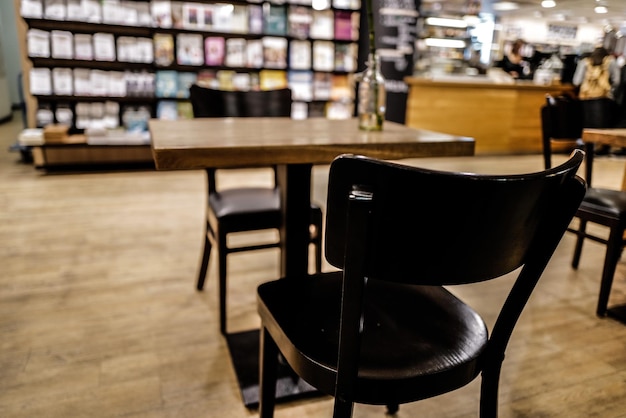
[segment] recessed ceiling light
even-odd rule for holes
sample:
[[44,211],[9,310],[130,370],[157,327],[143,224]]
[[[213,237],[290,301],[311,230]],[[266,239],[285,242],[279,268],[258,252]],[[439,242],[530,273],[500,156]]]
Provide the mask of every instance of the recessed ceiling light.
[[552,8],[556,6],[556,2],[553,0],[544,0],[541,2],[541,6],[544,8]]
[[604,6],[598,6],[594,8],[595,13],[600,14],[604,14],[608,13],[608,9]]
[[502,2],[497,2],[492,5],[492,8],[496,11],[508,11],[515,10],[519,9],[519,5],[517,3],[509,1],[500,1]]

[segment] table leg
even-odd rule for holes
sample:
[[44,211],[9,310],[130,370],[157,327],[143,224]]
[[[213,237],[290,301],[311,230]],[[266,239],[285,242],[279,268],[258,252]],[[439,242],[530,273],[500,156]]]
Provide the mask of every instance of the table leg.
[[[309,238],[311,178],[312,164],[299,164],[297,165],[282,165],[277,167],[277,178],[279,187],[281,191],[281,202],[283,213],[283,226],[280,231],[282,244],[281,253],[281,277],[288,276],[299,276],[308,274],[308,256]],[[241,391],[244,404],[250,408],[257,407],[259,399],[259,330],[247,331],[227,334],[226,339]],[[276,393],[276,402],[321,395],[318,391],[298,377],[285,362],[279,360],[278,375]]]

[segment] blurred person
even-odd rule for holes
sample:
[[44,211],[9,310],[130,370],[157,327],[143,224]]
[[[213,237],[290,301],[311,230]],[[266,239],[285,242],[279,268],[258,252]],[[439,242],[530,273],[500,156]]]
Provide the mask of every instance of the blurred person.
[[525,43],[522,39],[517,39],[512,45],[510,51],[504,55],[500,65],[503,69],[503,70],[516,79],[527,79],[530,75],[530,67],[528,63],[521,54],[521,50]]

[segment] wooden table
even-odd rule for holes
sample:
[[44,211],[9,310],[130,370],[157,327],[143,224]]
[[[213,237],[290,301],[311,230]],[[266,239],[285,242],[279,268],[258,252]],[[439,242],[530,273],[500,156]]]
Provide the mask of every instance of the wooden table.
[[[287,118],[204,118],[178,121],[150,120],[149,125],[152,141],[152,150],[157,170],[263,167],[277,165],[284,224],[281,230],[281,276],[307,274],[311,183],[311,172],[313,164],[329,164],[337,156],[344,153],[360,154],[375,158],[391,160],[420,157],[467,156],[474,154],[474,139],[411,128],[386,120],[383,132],[370,132],[360,131],[356,120],[332,120],[321,118],[294,120]],[[226,337],[246,406],[255,406],[258,402],[258,330],[228,334]],[[287,399],[307,394],[312,389],[301,381],[290,385],[291,378],[286,371],[287,376],[280,381],[277,398]]]
[[[591,129],[588,128],[584,129],[582,138],[586,145],[586,163],[587,167],[586,172],[586,180],[589,185],[591,185],[591,170],[594,155],[593,151],[595,144],[606,145],[619,148],[626,147],[626,129]],[[626,190],[626,170],[622,182],[622,190]]]

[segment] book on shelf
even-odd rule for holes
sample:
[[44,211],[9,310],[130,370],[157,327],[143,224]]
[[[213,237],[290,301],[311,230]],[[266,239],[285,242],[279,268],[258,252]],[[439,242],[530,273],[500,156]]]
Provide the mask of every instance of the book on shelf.
[[326,102],[322,102],[319,101],[315,102],[311,102],[307,103],[308,105],[308,118],[325,117],[326,115]]
[[126,77],[124,72],[120,71],[110,71],[106,73],[107,79],[107,86],[106,95],[110,97],[127,97],[127,82]]
[[255,4],[248,4],[248,32],[251,34],[263,34],[263,9],[261,5]]
[[229,67],[245,67],[247,62],[246,47],[247,42],[245,38],[228,38],[226,41],[226,48],[224,60],[224,64]]
[[311,8],[295,5],[290,5],[288,8],[288,24],[287,33],[288,35],[298,39],[307,39],[309,36],[312,18]]
[[73,34],[68,31],[57,30],[53,30],[50,37],[51,43],[51,57],[57,59],[73,59],[74,55],[73,48]]
[[218,88],[224,90],[234,90],[233,78],[236,72],[232,70],[219,70],[216,74]]
[[191,30],[203,28],[205,26],[204,19],[204,10],[205,6],[203,4],[187,2],[184,2],[182,6],[182,25],[184,29],[191,29]]
[[219,66],[223,65],[225,53],[225,39],[220,36],[210,36],[205,39],[205,64],[211,66]]
[[174,40],[172,34],[156,33],[153,35],[154,53],[154,61],[155,65],[159,66],[164,67],[170,66],[174,61]]
[[283,4],[279,4],[265,3],[263,9],[263,19],[264,33],[268,35],[278,35],[283,36],[287,34],[287,7]]
[[154,55],[153,42],[151,38],[138,37],[136,40],[136,53],[135,62],[146,63],[150,63],[154,62]]
[[317,40],[313,42],[313,69],[317,71],[333,71],[335,64],[335,50],[334,52],[335,44],[331,41],[325,41]]
[[310,38],[317,39],[321,39],[330,40],[334,39],[334,15],[333,10],[328,9],[324,10],[312,10],[312,21],[310,31]]
[[235,90],[246,91],[250,90],[251,86],[251,74],[247,72],[237,72],[233,74],[232,81],[234,91]]
[[30,90],[31,94],[36,95],[52,95],[52,89],[51,72],[49,68],[31,68],[29,71],[29,80]]
[[52,77],[53,91],[55,95],[67,95],[69,96],[73,94],[73,76],[72,69],[68,68],[61,68],[57,67],[52,69]]
[[44,0],[44,18],[54,20],[66,20],[67,14],[67,8],[65,0]]
[[325,112],[328,119],[351,119],[353,112],[353,104],[350,102],[345,102],[341,101],[337,102],[331,101],[326,103],[326,108]]
[[159,28],[172,28],[172,6],[170,0],[152,0],[150,4],[152,20],[152,26]]
[[177,63],[180,65],[192,65],[201,66],[204,62],[203,36],[200,34],[195,34],[181,33],[177,35],[176,42],[176,51]]
[[295,120],[302,120],[307,119],[308,115],[308,104],[305,102],[298,102],[294,101],[293,103],[292,101],[291,114],[291,118]]
[[109,79],[107,71],[96,69],[91,69],[89,81],[90,85],[90,95],[103,97],[108,95]]
[[42,18],[44,14],[43,9],[43,0],[21,0],[20,7],[20,15],[25,18],[34,18],[38,19]]
[[334,39],[339,40],[354,41],[358,40],[359,34],[359,13],[346,10],[336,10],[334,13]]
[[178,91],[178,75],[177,71],[171,70],[161,70],[156,72],[155,79],[156,86],[155,87],[155,93],[156,97],[161,98],[176,98]]
[[171,1],[171,13],[172,27],[178,29],[184,29],[183,20],[183,2],[179,1]]
[[313,71],[294,70],[290,70],[287,75],[288,79],[288,85],[292,92],[292,97],[294,101],[303,101],[307,102],[313,100]]
[[[312,4],[312,0],[290,0],[289,2],[290,4],[294,4],[312,7],[313,3]],[[329,0],[325,0],[322,5],[322,7],[329,7]]]
[[177,98],[189,98],[189,89],[192,84],[196,83],[197,79],[197,74],[194,72],[178,72],[177,89]]
[[358,49],[358,45],[355,43],[335,43],[335,71],[339,71],[352,72],[356,71]]
[[274,70],[264,69],[259,72],[259,86],[261,90],[269,90],[280,89],[288,87],[287,72],[283,70]]
[[246,66],[249,68],[262,68],[264,64],[263,49],[263,41],[260,39],[247,39],[246,54]]
[[242,34],[249,33],[249,26],[248,5],[242,5],[234,4],[232,10],[230,26],[229,32],[234,33],[240,33]]
[[123,24],[129,26],[133,26],[152,27],[152,18],[150,9],[150,5],[148,2],[144,2],[128,0],[122,0]]
[[332,81],[332,74],[327,72],[315,72],[313,78],[313,99],[319,101],[325,101],[330,100],[331,95]]
[[75,33],[74,36],[74,58],[78,60],[93,60],[94,56],[92,34],[87,34]]
[[27,52],[29,57],[33,57],[50,58],[50,32],[37,29],[29,29],[27,33]]
[[264,67],[271,69],[283,69],[287,67],[287,39],[280,37],[266,36],[262,38],[263,45]]
[[136,55],[137,40],[135,37],[125,36],[121,36],[117,38],[117,60],[121,62],[132,62],[136,59],[137,53]]
[[114,35],[110,33],[95,33],[92,38],[93,39],[94,53],[94,59],[97,61],[115,61],[116,57],[115,52],[115,44]]
[[157,105],[157,115],[156,115],[158,119],[167,120],[178,120],[178,110],[177,101],[171,100],[160,100]]
[[289,66],[291,69],[302,70],[307,70],[311,69],[311,54],[312,54],[310,41],[306,40],[291,40],[289,46]]
[[351,77],[347,74],[333,74],[331,87],[330,96],[331,101],[342,102],[352,102],[354,98],[354,90],[353,85],[351,82]]

